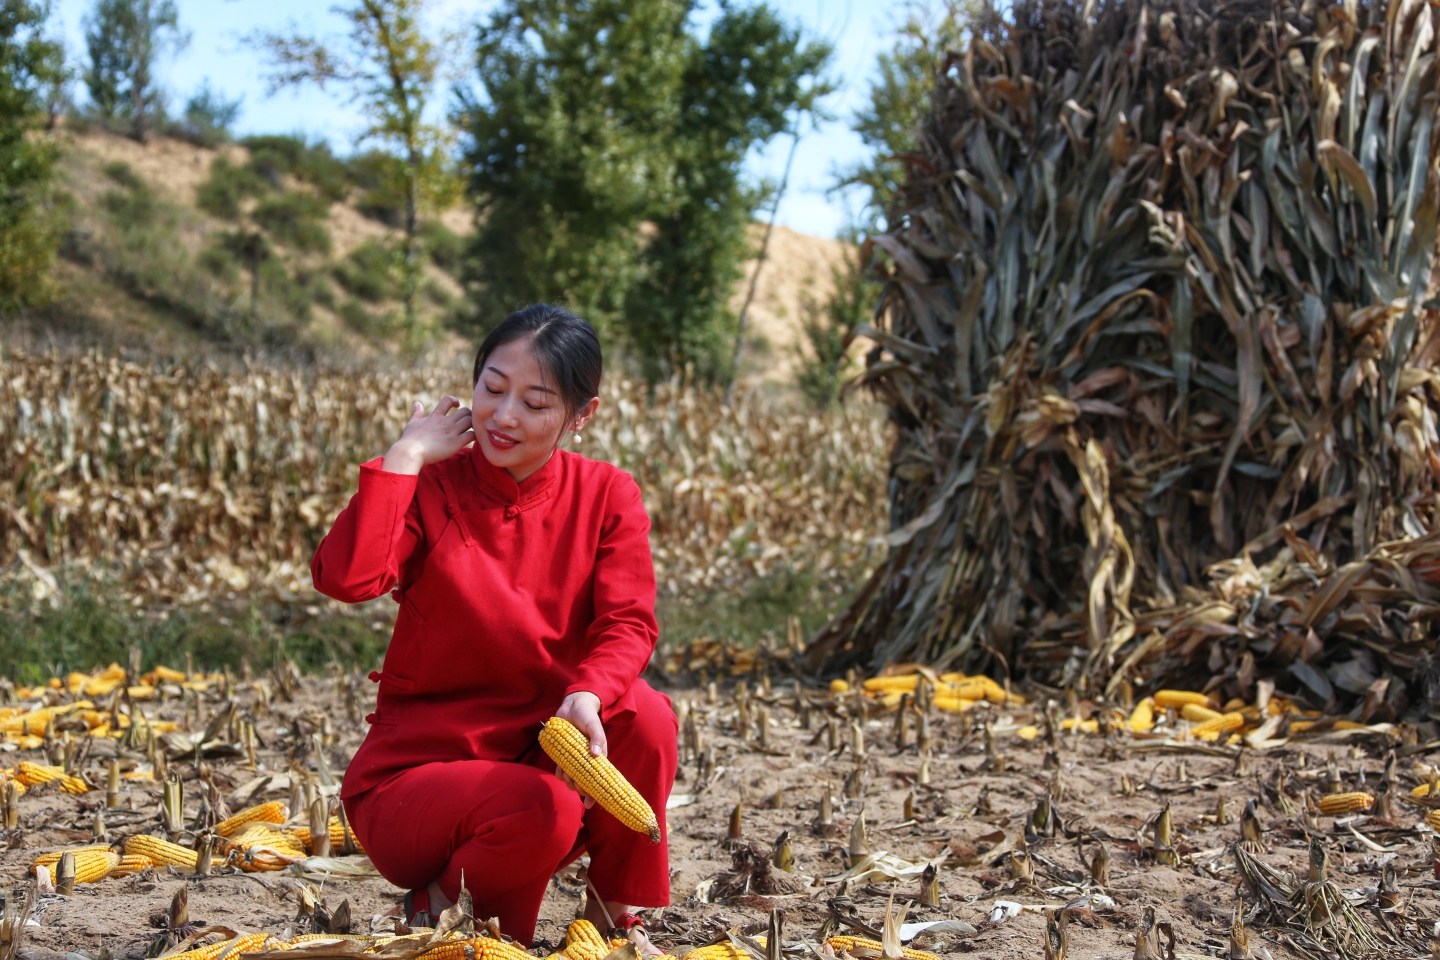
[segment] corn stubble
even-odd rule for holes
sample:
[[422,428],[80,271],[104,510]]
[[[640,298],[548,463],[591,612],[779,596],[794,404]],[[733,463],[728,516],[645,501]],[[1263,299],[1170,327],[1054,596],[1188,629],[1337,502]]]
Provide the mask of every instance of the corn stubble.
[[[1439,196],[1430,148],[1436,121],[1428,95],[1436,10],[1418,2],[1249,5],[1177,0],[1146,4],[1024,0],[978,17],[973,44],[947,60],[897,204],[896,227],[866,242],[887,283],[864,379],[900,425],[892,457],[890,552],[850,605],[808,649],[810,667],[940,661],[1110,690],[1140,670],[1146,681],[1230,675],[1230,690],[1300,656],[1319,670],[1347,660],[1351,642],[1394,651],[1394,672],[1405,680],[1422,675],[1434,642],[1410,615],[1436,604],[1423,579],[1440,574],[1440,504],[1433,496],[1440,464],[1439,308],[1430,298]],[[1343,690],[1374,694],[1363,718],[1388,715],[1398,686],[1359,668],[1344,676]],[[1302,668],[1300,679],[1324,691],[1330,682]]]

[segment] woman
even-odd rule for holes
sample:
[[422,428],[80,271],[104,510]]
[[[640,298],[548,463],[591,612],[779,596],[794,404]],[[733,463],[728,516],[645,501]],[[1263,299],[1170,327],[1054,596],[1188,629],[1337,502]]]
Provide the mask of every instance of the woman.
[[483,341],[475,360],[472,408],[445,396],[428,415],[418,401],[403,432],[384,457],[361,465],[358,490],[311,560],[314,585],[325,595],[347,602],[367,601],[389,591],[401,606],[383,667],[371,729],[345,774],[341,795],[349,821],[380,874],[409,892],[404,909],[412,925],[425,925],[458,898],[462,875],[480,917],[499,916],[502,931],[528,945],[551,874],[588,850],[591,891],[584,914],[600,929],[623,928],[650,953],[632,910],[669,903],[668,852],[580,796],[537,746],[538,728],[551,715],[568,719],[588,737],[593,754],[606,755],[661,815],[676,772],[678,723],[667,699],[640,680],[658,638],[648,516],[633,478],[617,468],[558,449],[567,431],[580,432],[596,413],[603,356],[591,325],[559,308],[537,304],[509,316]]

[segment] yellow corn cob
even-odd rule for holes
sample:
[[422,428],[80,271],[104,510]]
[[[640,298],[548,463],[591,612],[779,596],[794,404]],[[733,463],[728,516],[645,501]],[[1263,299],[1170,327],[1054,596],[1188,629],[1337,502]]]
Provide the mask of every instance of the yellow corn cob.
[[1181,709],[1187,704],[1192,704],[1209,707],[1209,699],[1206,695],[1196,692],[1172,690],[1159,690],[1153,696],[1153,700],[1156,706],[1162,709]]
[[1433,830],[1440,832],[1440,810],[1431,810],[1426,813],[1426,821]]
[[1033,725],[1025,725],[1015,731],[1017,737],[1022,740],[1027,741],[1031,741],[1036,739],[1040,736],[1040,731],[1038,727]]
[[35,866],[53,867],[65,852],[74,852],[78,858],[80,854],[93,851],[109,851],[110,847],[106,844],[93,844],[83,846],[52,851],[38,856],[32,863],[32,871]]
[[[345,831],[341,824],[339,816],[329,818],[328,827],[330,843],[333,852],[342,849],[345,838]],[[308,827],[302,827],[291,828],[287,833],[296,838],[308,851],[311,846],[311,835]],[[364,853],[363,847],[352,829],[349,835],[357,851]]]
[[1428,796],[1430,792],[1430,783],[1422,783],[1414,788],[1410,793],[1413,796],[1419,797],[1424,796]]
[[[991,699],[995,702],[1002,702],[1006,695],[1003,687],[987,675],[968,676],[958,672],[948,672],[940,675],[942,686],[947,684],[954,685],[980,685],[986,692],[986,698]],[[1013,701],[1017,699],[1024,700],[1011,693],[1010,697]]]
[[[851,936],[832,936],[826,942],[835,952],[848,951],[854,954],[855,950],[872,951],[876,955],[881,955],[883,951],[883,946],[880,942]],[[908,960],[939,960],[938,956],[932,953],[902,947],[902,952]]]
[[258,848],[267,848],[283,855],[302,858],[307,855],[307,848],[297,836],[273,829],[267,824],[257,821],[247,825],[227,840],[226,849],[234,847],[246,850],[254,850]]
[[[1084,733],[1097,733],[1099,728],[1097,719],[1088,719],[1086,720],[1080,720],[1078,724],[1080,731]],[[1063,720],[1061,725],[1064,730],[1068,731],[1073,730],[1078,723],[1074,717]]]
[[1321,798],[1318,803],[1319,810],[1322,815],[1333,816],[1367,810],[1373,806],[1374,798],[1367,793],[1359,792],[1344,793],[1327,795]]
[[[684,955],[683,960],[748,960],[749,955],[728,941],[713,944],[693,949]],[[766,944],[766,937],[762,935],[754,938],[762,946]]]
[[64,773],[63,768],[32,763],[28,761],[22,761],[16,766],[15,778],[28,786],[36,786],[43,783],[59,780],[61,791],[69,794],[76,795],[88,792],[91,788],[81,779]]
[[42,736],[53,715],[53,711],[49,708],[41,708],[37,710],[13,716],[0,723],[0,731],[9,737],[23,737],[33,735]]
[[979,700],[999,698],[998,702],[1003,702],[1004,691],[987,678],[977,677],[954,683],[943,682],[935,689],[935,698],[964,699]]
[[1214,717],[1196,724],[1190,731],[1190,735],[1195,739],[1215,740],[1224,734],[1243,729],[1245,722],[1243,715],[1239,713],[1218,714]]
[[173,960],[215,960],[228,950],[227,957],[259,950],[271,935],[266,933],[242,934],[235,938],[196,948],[174,955]]
[[944,697],[937,695],[932,702],[936,708],[949,712],[966,712],[973,708],[979,700],[973,699]]
[[570,960],[602,960],[612,949],[592,923],[584,919],[578,919],[570,924],[566,932],[566,946],[561,952]]
[[1128,729],[1133,732],[1148,732],[1154,728],[1154,711],[1155,703],[1153,699],[1146,697],[1136,704],[1127,722]]
[[850,688],[849,684],[846,680],[840,679],[835,679],[830,682],[829,689],[832,694],[842,694],[848,692]]
[[437,947],[425,950],[423,957],[427,960],[466,960],[466,946],[472,950],[475,960],[536,960],[517,946],[489,937],[477,937],[470,939],[445,942]]
[[75,860],[76,874],[75,883],[93,883],[106,877],[121,862],[121,856],[113,851],[105,850],[89,850],[76,853]]
[[217,825],[214,831],[224,837],[232,836],[244,825],[254,822],[277,824],[283,824],[287,815],[285,805],[278,801],[272,801],[250,807],[235,814]]
[[1222,716],[1221,712],[1213,710],[1208,707],[1193,703],[1186,703],[1180,709],[1180,717],[1193,723],[1200,723],[1216,719]]
[[539,743],[546,753],[582,790],[627,827],[649,835],[652,843],[658,843],[661,838],[659,823],[655,813],[646,801],[607,759],[591,755],[587,738],[567,720],[552,717],[541,729]]
[[246,872],[263,872],[284,870],[291,864],[305,858],[304,852],[296,853],[287,852],[279,848],[258,844],[252,848],[232,847],[226,860]]
[[157,666],[153,672],[153,676],[159,680],[178,683],[187,680],[186,673],[163,666]]
[[587,943],[602,948],[607,946],[607,942],[600,934],[597,928],[589,921],[585,919],[577,919],[568,926],[566,933],[566,941],[567,947],[576,943]]
[[120,857],[119,861],[111,870],[109,876],[117,877],[145,871],[155,867],[156,863],[146,856],[137,854],[127,854]]
[[867,692],[910,691],[915,690],[918,684],[919,674],[913,674],[902,676],[888,676],[872,678],[863,681],[863,687]]
[[135,835],[126,839],[124,847],[126,855],[141,855],[147,857],[158,865],[171,865],[193,869],[197,865],[198,855],[196,851],[150,835]]

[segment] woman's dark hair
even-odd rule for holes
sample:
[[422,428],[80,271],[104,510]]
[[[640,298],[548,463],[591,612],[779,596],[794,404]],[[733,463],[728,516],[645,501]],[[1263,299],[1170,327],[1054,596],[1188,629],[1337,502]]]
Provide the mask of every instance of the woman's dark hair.
[[488,357],[498,348],[513,341],[527,339],[544,373],[559,394],[568,416],[573,416],[594,397],[598,396],[603,367],[602,351],[597,333],[587,321],[559,307],[543,303],[527,306],[509,315],[488,334],[479,348],[474,365],[472,385],[478,382]]

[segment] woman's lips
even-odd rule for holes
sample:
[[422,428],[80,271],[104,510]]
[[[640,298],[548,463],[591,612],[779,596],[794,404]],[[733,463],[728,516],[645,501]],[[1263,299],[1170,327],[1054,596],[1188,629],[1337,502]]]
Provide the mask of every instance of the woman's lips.
[[503,450],[508,450],[518,445],[520,441],[505,434],[491,430],[486,432],[493,447]]

